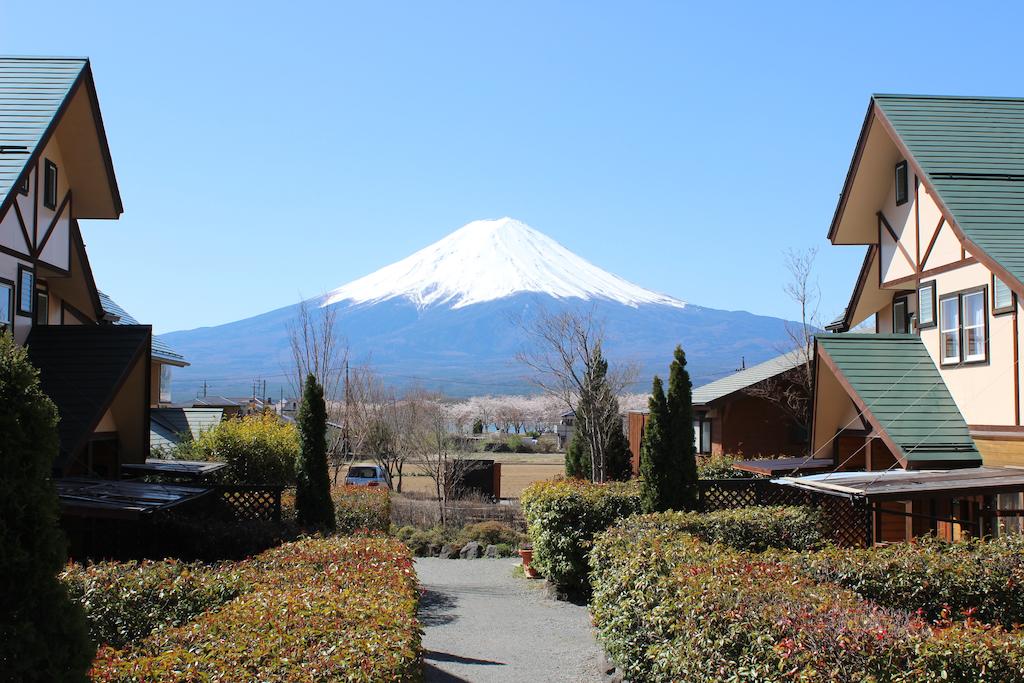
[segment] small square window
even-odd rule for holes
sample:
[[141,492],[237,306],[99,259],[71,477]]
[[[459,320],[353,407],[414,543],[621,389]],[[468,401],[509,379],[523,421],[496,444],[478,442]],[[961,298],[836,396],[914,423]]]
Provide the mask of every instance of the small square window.
[[921,282],[918,288],[918,311],[917,320],[919,329],[934,327],[936,323],[935,316],[936,299],[935,294],[935,281]]
[[907,161],[903,161],[895,166],[895,188],[896,204],[899,205],[905,204],[908,200],[909,193],[908,188],[908,166]]
[[31,316],[35,287],[35,282],[33,270],[24,266],[18,266],[18,306],[17,313],[20,315]]
[[47,159],[44,164],[44,185],[43,202],[45,207],[51,209],[56,209],[57,205],[57,193],[58,171],[57,166],[51,161]]
[[992,292],[992,310],[993,314],[1001,314],[1011,312],[1014,308],[1015,300],[1015,296],[1011,289],[999,278],[993,275]]
[[49,316],[48,293],[44,291],[36,291],[35,308],[35,325],[45,325],[49,324]]

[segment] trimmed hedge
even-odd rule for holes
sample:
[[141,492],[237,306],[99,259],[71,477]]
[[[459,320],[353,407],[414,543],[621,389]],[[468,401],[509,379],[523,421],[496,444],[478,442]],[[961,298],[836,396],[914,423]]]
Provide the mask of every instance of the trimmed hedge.
[[343,486],[334,490],[332,495],[336,518],[336,531],[340,534],[350,534],[358,531],[369,532],[389,532],[391,521],[391,510],[390,495],[388,489],[381,487]]
[[773,548],[803,551],[818,548],[825,545],[820,512],[811,508],[795,506],[753,506],[744,508],[729,509],[703,513],[692,512],[688,513],[670,512],[645,515],[633,518],[622,524],[634,529],[655,529],[688,533],[708,543],[720,542],[737,550],[760,552]]
[[169,560],[160,562],[107,562],[87,566],[69,565],[60,576],[70,596],[84,608],[91,638],[97,644],[120,648],[147,636],[158,627],[183,625],[201,614],[237,597],[249,588],[240,571],[232,564],[211,567],[197,562],[190,564]]
[[534,552],[532,565],[563,592],[582,595],[589,591],[587,556],[594,536],[608,528],[623,518],[640,512],[642,505],[639,488],[635,483],[620,483],[594,484],[574,479],[562,479],[535,483],[523,491],[520,498]]
[[794,563],[813,579],[842,585],[879,604],[914,612],[931,621],[973,619],[1010,628],[1024,622],[1024,536],[1012,535],[988,541],[970,540],[952,543],[924,537],[911,542],[870,549],[831,549],[805,557],[794,557]]
[[599,536],[591,556],[594,589],[591,610],[600,641],[630,681],[863,681],[906,683],[913,681],[996,682],[1015,683],[1024,680],[1024,643],[1019,635],[970,622],[938,628],[907,612],[880,607],[837,585],[813,581],[776,553],[757,554],[739,551],[719,543],[709,544],[672,528],[630,521]]
[[93,666],[94,681],[205,681],[252,680],[285,682],[317,680],[380,681],[418,680],[420,675],[420,627],[416,617],[418,586],[409,551],[396,540],[380,536],[311,538],[275,548],[238,565],[253,589],[212,612],[207,612],[183,626],[158,630],[126,650],[102,647]]

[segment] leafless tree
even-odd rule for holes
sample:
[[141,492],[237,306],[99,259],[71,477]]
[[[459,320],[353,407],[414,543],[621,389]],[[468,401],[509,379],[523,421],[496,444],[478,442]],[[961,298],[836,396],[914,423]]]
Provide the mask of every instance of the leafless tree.
[[466,474],[480,466],[478,461],[467,458],[468,454],[459,449],[464,440],[453,435],[453,411],[440,395],[423,392],[417,392],[406,397],[406,401],[416,406],[417,427],[413,432],[417,438],[421,471],[433,481],[441,525],[446,526],[448,522],[447,511],[450,501],[458,497]]
[[354,453],[370,457],[388,473],[389,478],[398,493],[402,491],[403,470],[409,456],[409,445],[408,432],[415,427],[415,416],[411,414],[415,407],[399,400],[396,395],[371,368],[364,366],[354,369],[349,384],[348,420],[351,445]]
[[[554,313],[542,310],[534,319],[518,321],[527,337],[527,345],[516,358],[533,372],[531,379],[537,387],[576,414],[575,428],[585,436],[589,446],[592,476],[596,482],[606,481],[606,457],[609,435],[601,426],[606,423],[609,411],[617,411],[617,395],[631,384],[637,373],[635,365],[627,364],[614,368],[610,366],[606,374],[607,390],[594,391],[589,380],[598,375],[598,366],[602,357],[601,349],[605,334],[603,321],[595,320],[592,309],[584,313],[567,310]],[[591,408],[581,411],[581,402],[586,402]]]
[[301,396],[306,376],[312,374],[324,389],[325,399],[329,404],[337,399],[348,351],[347,345],[337,337],[337,310],[333,307],[315,307],[306,299],[300,302],[297,318],[288,323],[290,347],[292,353],[293,369],[291,376],[292,389],[296,397]]
[[786,250],[783,260],[790,277],[784,286],[784,292],[800,309],[800,323],[787,323],[786,328],[789,339],[788,347],[779,350],[792,356],[795,364],[793,369],[748,388],[746,393],[763,399],[775,405],[790,417],[805,430],[809,430],[814,386],[813,368],[814,338],[816,330],[821,328],[819,309],[821,296],[820,288],[814,274],[814,267],[817,251],[816,247],[803,250]]

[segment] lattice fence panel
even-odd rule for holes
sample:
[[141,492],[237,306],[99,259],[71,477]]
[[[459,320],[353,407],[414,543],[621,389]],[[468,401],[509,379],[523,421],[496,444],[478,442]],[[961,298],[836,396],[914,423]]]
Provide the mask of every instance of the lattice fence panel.
[[847,546],[863,546],[866,540],[869,520],[869,513],[866,506],[855,504],[849,500],[775,484],[765,479],[725,479],[721,480],[699,480],[699,489],[701,510],[706,512],[761,505],[802,505],[820,508],[827,536],[831,537],[837,544]]
[[232,518],[238,521],[247,521],[254,520],[279,522],[281,518],[281,487],[239,486],[219,486],[218,490],[221,506],[226,509]]

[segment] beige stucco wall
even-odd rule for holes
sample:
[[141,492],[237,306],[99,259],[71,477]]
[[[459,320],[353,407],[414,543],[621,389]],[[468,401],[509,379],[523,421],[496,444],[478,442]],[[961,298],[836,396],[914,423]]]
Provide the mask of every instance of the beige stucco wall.
[[838,431],[848,429],[861,429],[863,424],[851,399],[830,369],[820,360],[817,364],[817,373],[815,389],[814,419],[812,427],[812,455],[817,458],[831,458],[833,454],[832,441]]

